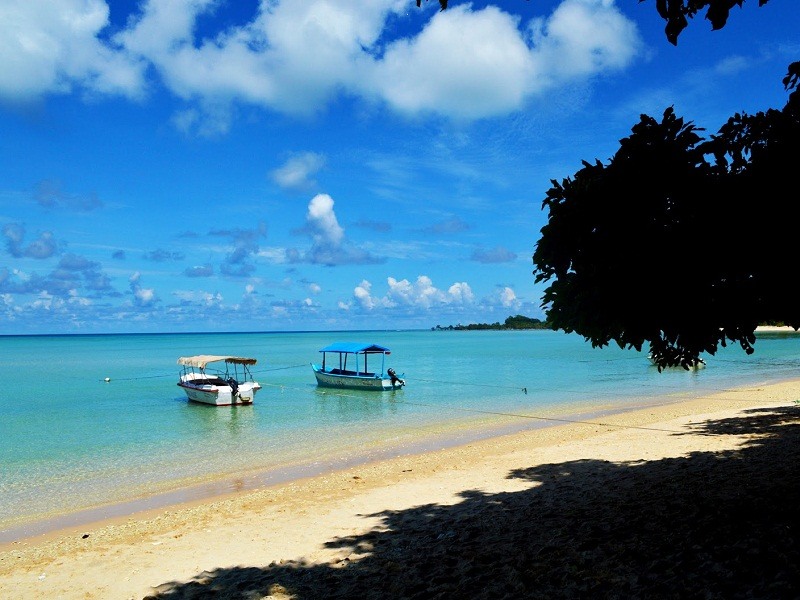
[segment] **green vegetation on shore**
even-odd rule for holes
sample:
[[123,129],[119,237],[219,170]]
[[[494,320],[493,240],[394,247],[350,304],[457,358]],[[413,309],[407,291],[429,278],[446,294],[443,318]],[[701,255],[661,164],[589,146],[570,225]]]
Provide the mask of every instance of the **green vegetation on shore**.
[[548,322],[540,320],[536,318],[532,318],[520,315],[510,316],[503,323],[497,322],[493,324],[479,323],[464,325],[459,324],[445,326],[437,325],[431,329],[435,331],[454,330],[518,330],[541,329],[552,329],[552,327]]

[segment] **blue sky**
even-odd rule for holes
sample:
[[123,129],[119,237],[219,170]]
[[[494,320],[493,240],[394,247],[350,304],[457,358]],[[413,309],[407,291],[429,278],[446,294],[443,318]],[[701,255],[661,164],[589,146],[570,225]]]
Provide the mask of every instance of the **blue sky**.
[[354,0],[2,0],[0,10],[0,334],[398,329],[501,320],[516,313],[541,318],[541,287],[533,284],[531,256],[547,215],[540,206],[551,181],[574,175],[583,160],[607,162],[642,113],[659,117],[667,107],[713,134],[733,113],[783,107],[787,98],[781,82],[789,63],[800,58],[800,15],[795,0],[747,1],[720,31],[712,32],[708,20],[694,19],[675,47],[667,42],[653,0],[507,0],[503,2],[453,2],[441,13],[436,1]]

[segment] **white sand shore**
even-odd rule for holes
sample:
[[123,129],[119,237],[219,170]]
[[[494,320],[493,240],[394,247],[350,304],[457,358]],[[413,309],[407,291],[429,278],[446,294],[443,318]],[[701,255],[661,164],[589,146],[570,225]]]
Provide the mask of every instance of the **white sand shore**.
[[756,327],[756,333],[762,332],[763,333],[769,332],[780,333],[800,333],[791,327],[789,326],[769,326],[764,325]]
[[727,391],[709,397],[511,435],[418,456],[406,456],[265,489],[62,532],[0,547],[0,599],[248,598],[403,598],[746,597],[786,597],[800,593],[798,529],[792,516],[797,511],[800,443],[800,382],[796,381]]

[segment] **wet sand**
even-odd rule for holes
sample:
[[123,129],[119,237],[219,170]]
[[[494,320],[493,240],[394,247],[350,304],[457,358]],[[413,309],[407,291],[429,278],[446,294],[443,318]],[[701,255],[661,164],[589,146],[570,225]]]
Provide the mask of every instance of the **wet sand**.
[[264,488],[118,518],[0,546],[0,599],[224,598],[316,599],[321,598],[700,598],[784,598],[800,596],[800,546],[795,516],[800,496],[800,380],[736,389],[700,398],[492,438],[442,450],[392,458]]

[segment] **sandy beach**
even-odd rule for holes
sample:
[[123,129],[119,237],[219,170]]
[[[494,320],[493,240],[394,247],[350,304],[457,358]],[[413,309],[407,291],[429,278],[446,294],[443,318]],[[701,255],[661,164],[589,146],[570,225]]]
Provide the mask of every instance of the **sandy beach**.
[[572,422],[415,456],[405,456],[278,486],[114,520],[3,545],[0,549],[0,599],[268,598],[272,599],[363,598],[792,598],[800,596],[800,548],[796,515],[800,498],[800,379],[789,382],[730,390],[706,397],[582,422]]

